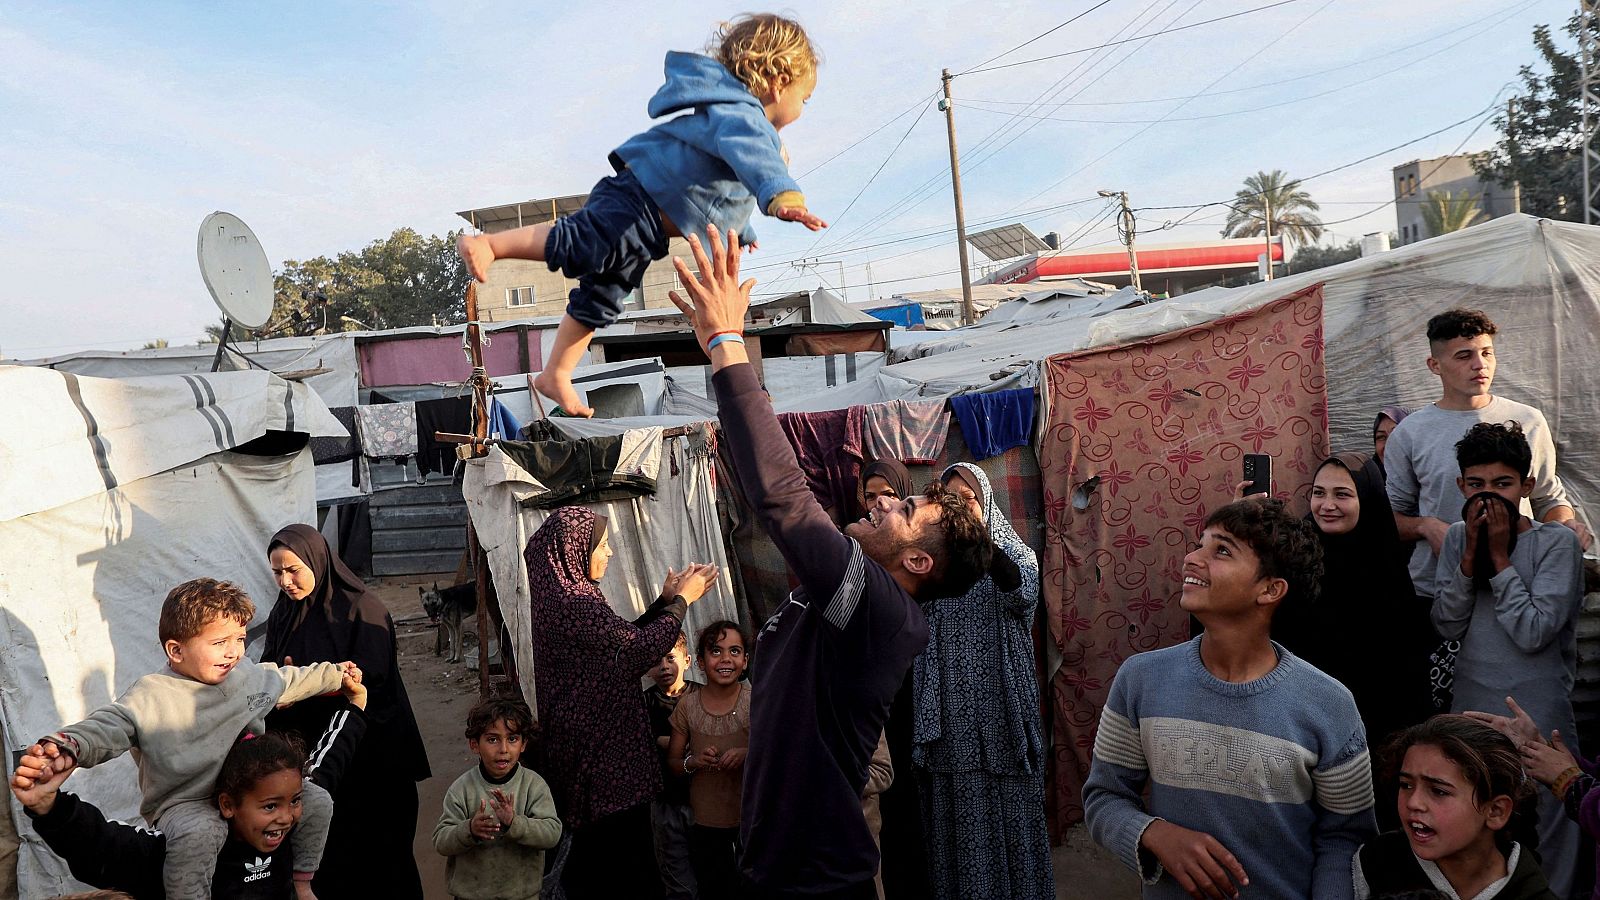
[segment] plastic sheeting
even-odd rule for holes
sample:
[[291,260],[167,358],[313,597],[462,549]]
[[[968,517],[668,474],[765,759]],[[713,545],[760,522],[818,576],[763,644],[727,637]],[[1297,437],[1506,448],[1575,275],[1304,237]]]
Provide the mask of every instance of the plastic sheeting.
[[0,522],[51,509],[241,445],[272,431],[295,431],[317,436],[344,436],[346,431],[311,390],[259,370],[198,375],[139,378],[88,378],[40,367],[0,366],[0,421],[12,425],[0,435],[0,468],[7,474],[0,482]]
[[[680,569],[691,562],[710,562],[723,570],[714,587],[690,608],[684,630],[692,642],[697,629],[719,618],[740,620],[716,509],[713,461],[707,452],[692,452],[689,437],[663,438],[655,495],[589,505],[595,512],[608,518],[614,555],[599,585],[615,613],[632,621],[657,597],[668,568]],[[516,660],[531,661],[533,625],[523,549],[550,511],[524,508],[519,502],[546,489],[496,447],[484,458],[467,461],[463,489],[472,523],[488,556],[489,567]],[[533,665],[524,663],[517,667],[524,698],[536,698]]]
[[[236,581],[257,601],[256,624],[263,624],[276,592],[264,554],[272,534],[287,523],[316,521],[310,450],[286,457],[250,456],[213,450],[198,460],[0,523],[0,713],[0,730],[7,748],[19,748],[112,700],[139,678],[166,665],[155,628],[161,603],[172,586],[204,575]],[[139,793],[132,759],[125,757],[72,775],[67,787],[121,821],[138,822]],[[81,890],[30,828],[23,827],[17,867],[21,897],[47,897]],[[25,822],[20,806],[6,793],[14,821]]]
[[[229,345],[259,365],[276,372],[289,372],[325,368],[333,371],[308,377],[304,381],[329,407],[352,406],[358,403],[359,367],[354,333],[248,341],[230,340]],[[209,374],[216,355],[216,344],[120,352],[87,351],[21,363],[102,378],[120,378],[164,375]],[[250,366],[230,352],[223,357],[223,371],[248,370]]]

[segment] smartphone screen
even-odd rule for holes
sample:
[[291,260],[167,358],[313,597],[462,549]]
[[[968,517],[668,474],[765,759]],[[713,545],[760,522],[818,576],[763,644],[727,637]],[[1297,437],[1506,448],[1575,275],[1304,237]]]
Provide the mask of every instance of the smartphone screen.
[[1271,457],[1264,454],[1245,454],[1243,460],[1243,480],[1250,482],[1243,491],[1245,496],[1256,494],[1266,494],[1270,492],[1271,478]]

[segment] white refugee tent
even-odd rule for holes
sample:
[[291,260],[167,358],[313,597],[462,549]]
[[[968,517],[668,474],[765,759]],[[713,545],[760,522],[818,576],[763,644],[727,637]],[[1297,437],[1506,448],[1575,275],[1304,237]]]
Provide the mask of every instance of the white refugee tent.
[[[356,340],[358,333],[349,332],[326,335],[278,338],[255,341],[231,339],[221,362],[221,371],[238,371],[261,367],[283,375],[312,370],[328,370],[299,379],[319,395],[327,407],[355,406],[359,403],[360,369]],[[124,351],[83,351],[20,363],[101,378],[113,378],[210,373],[216,357],[217,344]],[[349,463],[334,463],[317,468],[317,498],[324,502],[362,495],[360,489],[351,485]]]
[[[110,379],[24,366],[0,366],[0,510],[0,735],[8,749],[19,748],[110,701],[140,677],[165,665],[156,630],[160,605],[168,589],[201,575],[232,580],[245,587],[257,604],[256,626],[264,622],[276,592],[264,555],[269,536],[287,523],[315,521],[313,466],[304,436],[340,436],[345,431],[312,390],[261,371]],[[137,823],[139,795],[132,760],[125,758],[71,776],[69,787],[114,818]],[[64,865],[22,824],[17,872],[20,897],[47,897],[74,891]],[[26,823],[21,809],[8,792],[1,824]]]
[[789,410],[824,410],[859,404],[1025,386],[1036,383],[1037,363],[1049,355],[1132,342],[1254,308],[1317,283],[1324,283],[1324,334],[1332,447],[1365,449],[1371,446],[1370,426],[1378,408],[1395,402],[1415,409],[1437,398],[1439,382],[1426,369],[1425,323],[1433,315],[1453,307],[1479,308],[1498,323],[1496,393],[1540,407],[1556,435],[1560,475],[1585,508],[1600,509],[1600,351],[1600,227],[1553,221],[1519,214],[1339,265],[1239,288],[1213,288],[1158,302],[1107,310],[1117,297],[1064,301],[1065,313],[1016,324],[987,322],[947,332],[943,341],[918,346],[919,351],[957,347],[881,368],[873,378],[817,393]]

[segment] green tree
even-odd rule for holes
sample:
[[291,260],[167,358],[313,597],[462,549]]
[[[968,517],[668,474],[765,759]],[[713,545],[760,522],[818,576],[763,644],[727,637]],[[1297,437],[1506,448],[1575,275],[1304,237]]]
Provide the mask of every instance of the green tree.
[[152,341],[146,342],[140,349],[144,350],[155,349],[166,349],[169,345],[167,339],[163,338],[159,338]]
[[1223,237],[1243,238],[1261,236],[1270,211],[1273,236],[1279,235],[1299,246],[1311,245],[1320,239],[1323,233],[1322,221],[1315,213],[1320,209],[1308,193],[1300,189],[1300,181],[1291,180],[1281,169],[1269,173],[1263,171],[1247,178],[1232,204],[1222,233]]
[[[1492,120],[1501,135],[1493,149],[1474,156],[1473,165],[1480,176],[1505,188],[1521,185],[1521,209],[1532,215],[1570,221],[1583,220],[1581,149],[1582,140],[1580,96],[1581,66],[1577,55],[1558,47],[1548,24],[1534,27],[1533,42],[1541,61],[1520,67],[1521,88],[1511,99],[1506,110]],[[1582,21],[1575,15],[1563,29],[1576,43]],[[1600,25],[1591,26],[1600,34]]]
[[1361,244],[1359,240],[1351,240],[1344,244],[1324,245],[1315,244],[1298,248],[1288,263],[1289,274],[1296,274],[1335,265],[1359,258],[1361,254]]
[[255,331],[258,336],[308,335],[369,328],[382,329],[435,324],[458,324],[465,321],[464,295],[469,279],[453,248],[458,232],[423,237],[411,228],[400,228],[386,238],[374,241],[360,250],[302,260],[286,260],[274,278],[275,296],[274,311],[267,325]]
[[1419,209],[1430,237],[1434,237],[1464,229],[1482,219],[1484,214],[1479,202],[1480,196],[1465,192],[1458,194],[1451,192],[1429,191]]

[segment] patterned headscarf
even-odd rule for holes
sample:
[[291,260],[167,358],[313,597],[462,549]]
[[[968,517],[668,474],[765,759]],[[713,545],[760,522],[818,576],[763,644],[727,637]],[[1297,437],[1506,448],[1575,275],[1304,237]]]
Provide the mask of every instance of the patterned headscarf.
[[530,594],[535,607],[581,600],[605,601],[597,584],[590,579],[590,565],[594,549],[604,531],[603,519],[584,507],[560,507],[551,513],[529,540],[524,553],[529,579]]

